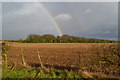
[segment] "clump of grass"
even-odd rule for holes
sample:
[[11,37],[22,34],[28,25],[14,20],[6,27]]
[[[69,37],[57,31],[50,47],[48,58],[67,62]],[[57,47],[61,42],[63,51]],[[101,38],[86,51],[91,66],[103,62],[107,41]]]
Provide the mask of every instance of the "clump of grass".
[[22,63],[26,68],[26,64],[25,59],[23,53],[23,49],[21,49],[21,55],[22,59]]
[[8,50],[10,47],[10,45],[5,44],[7,43],[2,43],[1,47],[2,45],[2,59],[4,60],[2,60],[5,65],[8,65],[8,61],[7,54],[6,54]]
[[40,53],[38,49],[37,51],[39,62],[41,66],[41,68],[44,68],[44,66],[43,66],[41,57],[39,53]]

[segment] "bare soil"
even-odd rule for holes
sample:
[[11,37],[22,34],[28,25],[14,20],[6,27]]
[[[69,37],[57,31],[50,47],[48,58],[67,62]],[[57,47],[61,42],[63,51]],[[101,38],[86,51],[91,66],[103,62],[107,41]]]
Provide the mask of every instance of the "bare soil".
[[17,65],[22,65],[22,52],[26,63],[29,64],[34,64],[39,63],[38,55],[37,51],[38,52],[39,50],[40,54],[42,61],[42,62],[45,66],[46,64],[49,65],[63,66],[70,67],[76,67],[78,65],[78,61],[81,61],[81,65],[83,61],[84,64],[92,64],[93,60],[95,56],[95,54],[96,48],[94,47],[101,47],[99,46],[103,45],[105,46],[101,48],[108,47],[110,45],[115,45],[115,43],[8,43],[8,44],[10,47],[8,51],[7,50],[8,61],[12,62],[16,62]]

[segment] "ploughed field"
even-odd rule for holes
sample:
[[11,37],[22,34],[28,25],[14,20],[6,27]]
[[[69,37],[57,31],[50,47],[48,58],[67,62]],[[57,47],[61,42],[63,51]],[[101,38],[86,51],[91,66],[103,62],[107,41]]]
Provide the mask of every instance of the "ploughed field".
[[[12,62],[16,62],[17,65],[22,65],[22,54],[23,54],[25,61],[28,64],[37,64],[37,63],[39,64],[38,54],[38,50],[41,57],[42,62],[43,64],[52,65],[64,66],[71,67],[75,67],[79,64],[88,65],[86,64],[92,65],[95,59],[97,54],[103,55],[103,56],[107,55],[111,56],[110,55],[109,51],[110,53],[109,47],[113,47],[117,45],[116,43],[8,43],[8,46],[10,46],[7,52],[8,60],[8,61]],[[114,59],[114,55],[112,58]]]
[[[85,64],[87,59],[87,61],[90,61],[86,63],[89,63],[89,65],[92,59],[93,54],[87,50],[89,50],[89,49],[93,44],[77,43],[9,43],[10,47],[7,52],[8,60],[8,61],[12,62],[16,62],[17,65],[22,65],[22,54],[23,54],[25,61],[28,65],[40,64],[39,63],[38,52],[38,50],[41,57],[42,63],[45,65],[52,65],[61,66],[72,67],[76,67],[78,65],[78,61],[79,55],[80,54],[82,59],[84,62]],[[99,44],[95,44],[93,45],[97,45]]]
[[15,64],[18,66],[22,66],[23,64],[23,58],[24,56],[24,60],[27,65],[28,66],[35,67],[39,67],[40,65],[40,63],[38,53],[39,53],[41,60],[42,64],[47,67],[51,67],[49,66],[55,67],[61,69],[66,68],[74,70],[77,70],[77,68],[81,68],[81,70],[87,70],[91,72],[91,71],[96,72],[100,72],[104,74],[104,72],[102,71],[106,70],[106,71],[110,77],[115,76],[120,76],[119,66],[118,66],[117,62],[119,62],[119,58],[116,54],[118,53],[117,49],[118,47],[118,43],[7,43],[7,46],[9,46],[9,48],[6,53],[9,64]]

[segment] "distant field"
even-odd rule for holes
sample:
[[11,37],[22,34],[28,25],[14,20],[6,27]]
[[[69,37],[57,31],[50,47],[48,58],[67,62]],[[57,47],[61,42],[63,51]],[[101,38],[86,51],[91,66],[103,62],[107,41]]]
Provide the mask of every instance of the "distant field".
[[[113,66],[117,64],[112,64],[119,60],[119,58],[114,54],[112,54],[113,52],[112,48],[113,49],[117,49],[117,47],[115,47],[119,44],[115,43],[7,43],[7,46],[9,46],[9,48],[6,54],[7,54],[8,62],[9,60],[9,65],[15,64],[18,66],[23,66],[22,59],[23,61],[22,56],[24,56],[24,60],[27,65],[28,66],[35,67],[39,67],[40,65],[39,61],[38,52],[39,52],[41,59],[43,65],[47,67],[53,67],[59,69],[64,69],[68,70],[77,71],[78,68],[80,68],[83,70],[92,69],[98,72],[100,72],[100,70],[105,70],[110,73],[107,75],[110,77],[115,77],[113,73],[114,72],[118,73],[117,74],[116,77],[120,75],[120,73],[117,72],[118,68],[119,67]],[[108,63],[109,62],[111,63]]]

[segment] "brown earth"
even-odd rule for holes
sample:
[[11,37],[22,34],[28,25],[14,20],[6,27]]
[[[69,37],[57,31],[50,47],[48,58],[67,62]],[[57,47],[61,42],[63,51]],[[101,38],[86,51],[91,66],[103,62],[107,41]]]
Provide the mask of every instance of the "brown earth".
[[[29,64],[34,64],[39,63],[39,61],[37,51],[39,50],[42,61],[43,64],[48,65],[64,66],[69,67],[76,67],[79,63],[77,62],[81,62],[82,65],[86,65],[89,64],[89,65],[93,64],[95,56],[96,49],[97,47],[100,48],[105,48],[111,45],[115,45],[115,43],[8,43],[8,44],[10,47],[8,51],[7,50],[8,61],[12,62],[16,62],[17,65],[22,65],[22,52],[26,63]],[[99,52],[100,54],[100,51]]]

